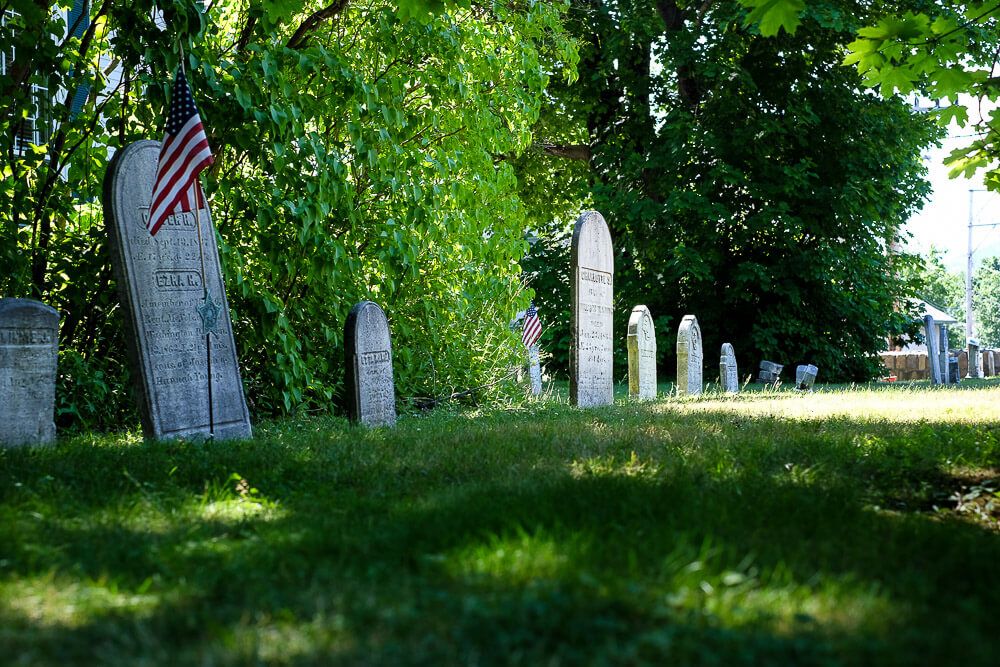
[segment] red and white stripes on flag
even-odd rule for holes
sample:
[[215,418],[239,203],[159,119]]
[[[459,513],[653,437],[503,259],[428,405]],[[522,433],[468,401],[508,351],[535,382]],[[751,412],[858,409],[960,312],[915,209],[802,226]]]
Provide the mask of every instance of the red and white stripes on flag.
[[155,235],[169,216],[175,213],[188,212],[204,206],[204,197],[198,181],[198,175],[214,161],[199,113],[187,83],[184,71],[180,70],[176,75],[154,182],[150,212],[147,228],[151,235]]
[[542,329],[537,310],[533,302],[526,312],[522,332],[522,341],[525,346],[529,348],[537,342],[541,335]]

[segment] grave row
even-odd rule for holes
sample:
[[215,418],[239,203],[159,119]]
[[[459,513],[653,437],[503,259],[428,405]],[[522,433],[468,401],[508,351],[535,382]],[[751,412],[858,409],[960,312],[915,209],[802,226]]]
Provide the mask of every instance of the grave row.
[[[125,318],[128,352],[136,380],[144,435],[153,439],[189,437],[248,438],[252,433],[220,267],[216,238],[209,209],[171,215],[154,237],[147,230],[152,189],[160,148],[159,141],[138,141],[118,152],[108,168],[103,199],[114,268]],[[53,418],[58,349],[58,313],[50,307],[28,299],[1,299],[0,304],[0,444],[11,445],[51,442],[55,436]],[[610,232],[602,215],[588,210],[576,221],[572,246],[572,326],[570,391],[572,403],[584,408],[613,402],[612,335],[614,263]],[[350,310],[345,327],[345,359],[348,411],[353,420],[367,426],[392,426],[396,420],[391,337],[386,315],[377,304],[365,300]],[[656,397],[656,342],[652,316],[645,306],[634,307],[628,325],[630,395],[642,400]],[[677,334],[677,393],[696,396],[703,391],[702,333],[694,315],[684,316]],[[725,344],[720,359],[720,378],[726,392],[739,392],[737,367],[732,345]]]

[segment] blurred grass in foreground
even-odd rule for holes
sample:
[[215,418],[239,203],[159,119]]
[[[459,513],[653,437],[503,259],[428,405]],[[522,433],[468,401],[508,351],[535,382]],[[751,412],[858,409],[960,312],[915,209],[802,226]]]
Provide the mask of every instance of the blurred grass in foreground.
[[704,664],[989,664],[1000,647],[1000,506],[1000,381],[979,381],[948,389],[905,384],[852,388],[820,387],[811,395],[765,390],[581,411],[567,407],[557,390],[544,401],[485,411],[459,410],[403,418],[396,430],[364,431],[333,417],[261,424],[253,441],[146,443],[137,436],[77,437],[49,449],[0,451],[0,658],[3,664]]

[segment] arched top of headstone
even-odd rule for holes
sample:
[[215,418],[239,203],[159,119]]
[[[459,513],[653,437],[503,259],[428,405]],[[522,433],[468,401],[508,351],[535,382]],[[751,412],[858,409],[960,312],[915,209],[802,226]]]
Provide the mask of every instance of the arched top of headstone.
[[685,315],[680,323],[678,331],[677,344],[678,351],[682,348],[687,349],[694,348],[700,351],[702,339],[699,325],[695,315]]
[[602,215],[596,211],[586,211],[580,215],[575,224],[572,242],[572,265],[584,267],[613,274],[614,270],[613,250],[610,232],[606,222]]
[[36,300],[23,298],[0,298],[0,316],[13,318],[17,318],[23,326],[54,328],[58,326],[59,314],[55,308]]
[[352,308],[348,315],[345,336],[345,344],[348,349],[363,352],[378,350],[391,350],[391,341],[387,318],[381,307],[374,302],[366,300],[358,303]]
[[735,357],[734,347],[729,343],[722,343],[720,355],[723,357]]
[[[132,217],[145,227],[145,220],[152,197],[152,185],[154,181],[161,143],[154,140],[141,140],[132,143],[117,151],[108,169],[108,176],[104,181],[104,198],[112,207],[112,211],[117,219]],[[129,215],[136,206],[146,207],[143,217]]]
[[651,334],[654,330],[652,319],[649,309],[644,305],[636,305],[631,312],[628,327],[627,335],[632,336],[637,336],[642,335],[645,331]]

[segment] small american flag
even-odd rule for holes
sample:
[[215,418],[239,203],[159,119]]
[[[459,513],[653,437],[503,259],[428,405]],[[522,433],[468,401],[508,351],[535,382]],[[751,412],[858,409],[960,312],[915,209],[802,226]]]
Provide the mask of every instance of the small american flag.
[[204,205],[204,197],[198,181],[198,174],[214,161],[199,113],[189,88],[184,72],[180,70],[176,76],[153,188],[151,208],[147,228],[153,236],[171,214],[191,211]]
[[535,305],[532,303],[527,310],[525,316],[522,333],[522,341],[525,346],[529,348],[537,342],[540,337],[542,332],[542,328]]

